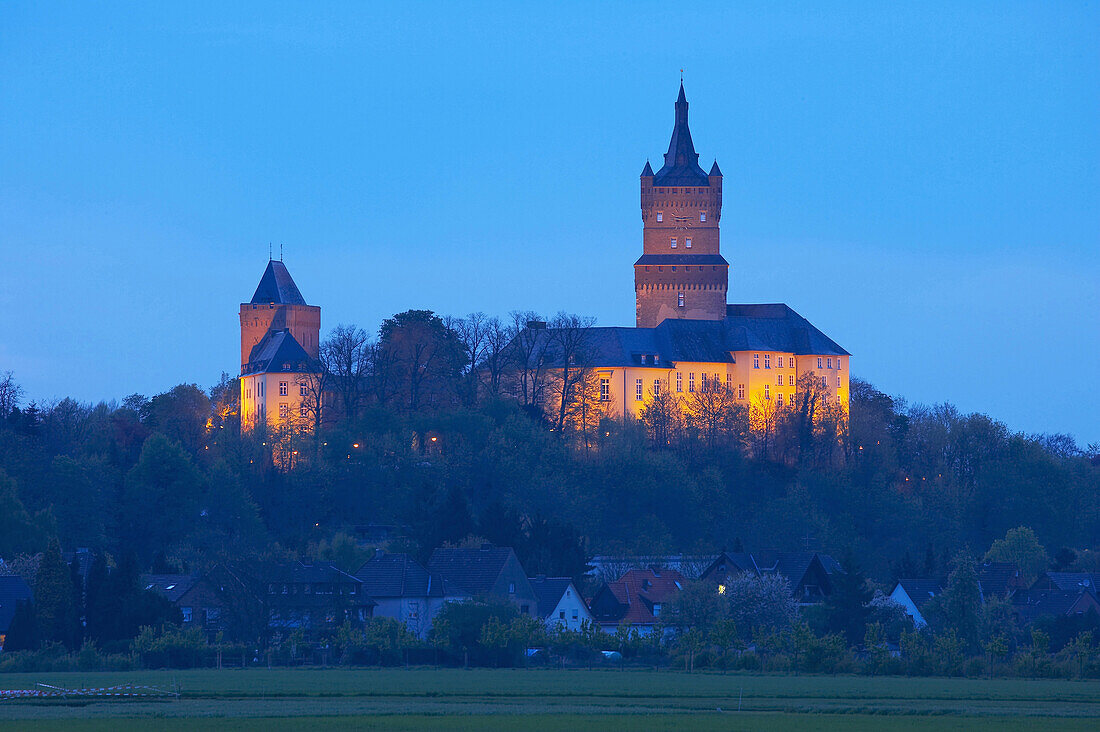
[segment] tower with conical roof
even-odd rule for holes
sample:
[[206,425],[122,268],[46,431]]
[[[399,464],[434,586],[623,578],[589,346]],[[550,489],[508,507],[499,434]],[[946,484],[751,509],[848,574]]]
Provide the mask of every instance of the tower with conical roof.
[[283,262],[271,259],[251,300],[240,305],[241,349],[241,387],[240,416],[242,427],[248,430],[261,421],[309,420],[317,416],[320,402],[315,375],[318,371],[320,307],[307,304]]
[[636,317],[638,327],[654,327],[668,318],[720,320],[725,317],[729,265],[720,253],[719,233],[722,199],[722,175],[716,161],[708,174],[700,167],[688,124],[688,102],[681,82],[675,109],[674,128],[663,166],[655,174],[647,161],[640,178],[643,231],[643,255],[635,262]]

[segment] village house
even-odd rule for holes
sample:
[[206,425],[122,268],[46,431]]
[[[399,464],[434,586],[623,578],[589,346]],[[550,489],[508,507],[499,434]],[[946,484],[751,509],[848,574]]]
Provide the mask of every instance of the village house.
[[146,590],[154,592],[168,600],[180,610],[183,628],[201,627],[211,639],[228,628],[225,602],[217,588],[205,578],[192,574],[145,574],[140,577],[141,586]]
[[429,559],[427,569],[431,574],[440,576],[458,591],[462,591],[475,598],[491,598],[513,602],[521,614],[536,617],[538,613],[538,599],[525,572],[512,548],[484,544],[479,548],[439,548],[434,550]]
[[431,573],[407,554],[379,551],[354,574],[361,581],[363,592],[375,602],[374,617],[387,617],[397,619],[412,633],[422,639],[426,639],[436,615],[448,602],[470,599],[470,593],[459,589],[440,575]]
[[545,622],[548,629],[560,627],[573,631],[579,631],[584,623],[593,621],[592,615],[584,599],[578,591],[571,578],[565,577],[548,577],[541,575],[529,579],[538,599],[538,614]]
[[655,627],[665,619],[671,602],[682,589],[685,578],[678,571],[652,567],[647,569],[634,569],[627,572],[618,580],[605,583],[598,589],[589,602],[589,608],[594,620],[606,632],[614,634],[620,625],[631,626],[643,634],[651,633]]

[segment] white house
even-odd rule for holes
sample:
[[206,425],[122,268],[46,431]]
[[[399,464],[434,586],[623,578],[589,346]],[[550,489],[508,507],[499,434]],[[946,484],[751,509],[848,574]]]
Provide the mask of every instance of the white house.
[[585,620],[592,621],[593,619],[586,603],[570,578],[566,577],[549,578],[542,575],[529,579],[538,599],[538,611],[549,629],[559,626],[577,632]]
[[920,610],[928,600],[941,593],[941,584],[938,580],[924,579],[900,579],[891,593],[890,598],[902,606],[907,614],[913,621],[915,627],[924,627],[927,623]]

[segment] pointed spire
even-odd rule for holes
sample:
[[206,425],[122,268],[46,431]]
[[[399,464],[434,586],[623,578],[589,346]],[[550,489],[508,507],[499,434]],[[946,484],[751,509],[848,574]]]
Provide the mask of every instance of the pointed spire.
[[257,304],[283,304],[302,305],[306,304],[290,274],[281,260],[269,259],[268,265],[250,303]]
[[675,107],[675,123],[668,151],[664,156],[664,165],[655,177],[655,185],[708,185],[707,175],[698,164],[698,154],[695,150],[688,125],[688,104],[682,81]]
[[716,160],[715,160],[709,173],[709,176],[722,176],[722,174]]
[[649,160],[647,160],[642,172],[641,175],[643,177],[647,176],[652,177],[654,174],[650,164]]

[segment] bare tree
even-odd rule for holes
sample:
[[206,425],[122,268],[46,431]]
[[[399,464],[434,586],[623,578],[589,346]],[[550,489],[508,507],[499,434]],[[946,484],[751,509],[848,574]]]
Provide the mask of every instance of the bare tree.
[[558,366],[554,371],[553,385],[558,404],[558,413],[555,421],[557,430],[562,433],[573,411],[579,407],[577,398],[579,387],[582,394],[584,385],[591,375],[593,354],[591,347],[592,328],[595,322],[593,318],[570,315],[563,312],[555,317],[548,332],[549,345],[554,349],[553,357]]
[[709,447],[715,447],[721,444],[740,444],[748,428],[748,416],[743,405],[738,402],[733,393],[716,378],[710,381],[704,380],[700,389],[688,394],[684,402],[685,417],[688,425],[697,436]]
[[[367,379],[371,365],[371,357],[374,351],[368,335],[364,330],[353,325],[340,325],[334,329],[321,345],[319,350],[322,377],[321,382],[315,385],[318,393],[330,387],[336,394],[345,419],[354,420],[361,409],[367,387]],[[321,400],[317,398],[314,403],[317,408],[314,418],[319,425]]]
[[684,427],[683,406],[682,399],[667,388],[667,382],[664,382],[657,392],[650,392],[650,397],[639,414],[639,419],[643,424],[654,447],[659,448],[667,448],[677,441]]
[[534,311],[513,311],[511,315],[515,336],[511,342],[509,357],[519,388],[519,394],[525,406],[536,406],[542,401],[547,368],[546,349],[548,338],[545,321]]
[[466,363],[462,370],[462,382],[461,387],[463,402],[468,406],[476,405],[480,384],[480,375],[478,367],[489,344],[490,320],[483,312],[474,312],[462,318],[448,316],[443,320],[446,327],[455,333],[466,354]]
[[24,392],[22,387],[14,380],[13,373],[10,370],[0,374],[0,418],[6,418],[18,407]]
[[489,393],[496,397],[500,394],[502,378],[508,368],[509,362],[509,349],[510,345],[517,334],[515,324],[507,325],[501,322],[499,318],[493,317],[487,321],[485,329],[485,337],[481,360],[477,366],[488,380]]

